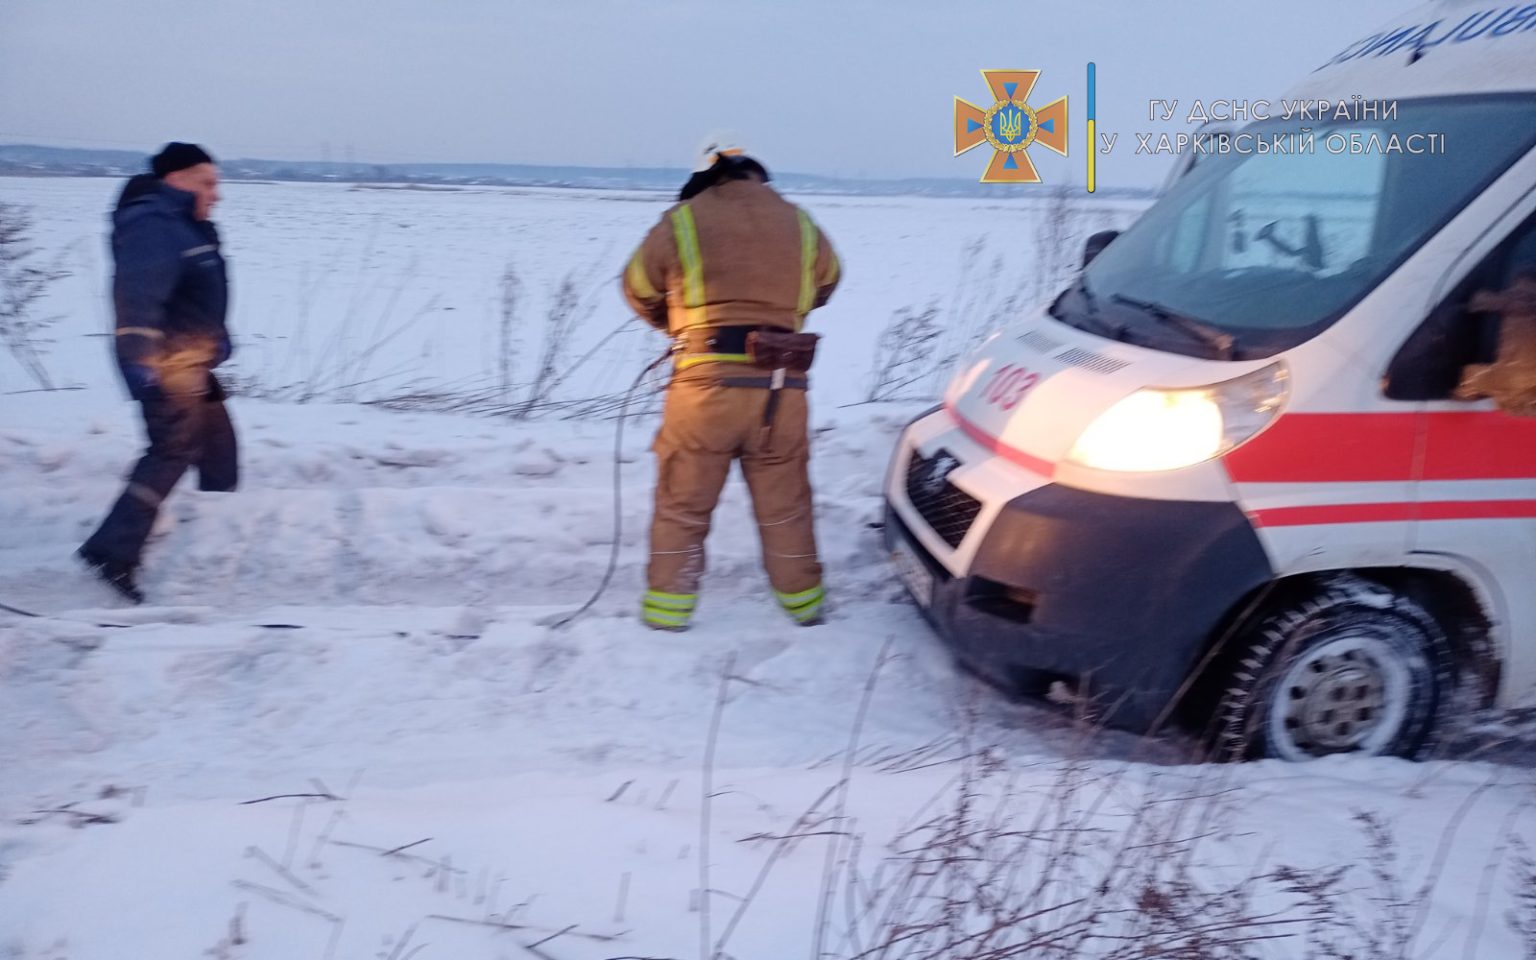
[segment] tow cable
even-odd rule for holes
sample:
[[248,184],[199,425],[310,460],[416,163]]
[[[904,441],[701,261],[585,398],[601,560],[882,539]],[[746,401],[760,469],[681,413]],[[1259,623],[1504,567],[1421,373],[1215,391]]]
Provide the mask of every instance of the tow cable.
[[[0,610],[25,618],[65,623],[72,623],[106,629],[130,629],[136,626],[161,625],[152,621],[138,624],[105,622],[78,619],[56,615],[42,614],[0,602]],[[251,624],[254,628],[277,630],[291,630],[304,629],[303,625],[289,623],[275,622]]]
[[648,375],[678,350],[678,344],[673,344],[663,353],[644,367],[625,393],[621,406],[616,428],[613,461],[613,538],[606,570],[597,589],[581,607],[551,624],[551,629],[560,629],[568,625],[593,607],[607,590],[616,571],[622,535],[622,459],[624,428],[630,402],[634,394]]
[[41,614],[6,604],[0,602],[0,610],[25,618],[77,623],[100,628],[108,628],[127,629],[131,625],[116,623],[94,622]]
[[[597,589],[579,608],[551,624],[551,629],[563,628],[591,609],[606,592],[616,571],[622,538],[622,458],[624,429],[631,400],[647,376],[676,352],[678,348],[675,344],[643,368],[625,392],[616,425],[612,480],[613,492],[613,538],[606,569]],[[27,618],[79,623],[102,628],[129,629],[133,624],[92,622],[36,613],[0,602],[0,610]],[[302,629],[302,625],[283,623],[268,623],[252,625],[264,629]]]

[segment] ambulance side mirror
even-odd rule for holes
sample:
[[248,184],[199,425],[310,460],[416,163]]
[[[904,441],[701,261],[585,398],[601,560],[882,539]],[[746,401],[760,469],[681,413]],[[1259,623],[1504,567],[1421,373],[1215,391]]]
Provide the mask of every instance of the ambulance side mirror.
[[1092,234],[1085,242],[1081,265],[1084,269],[1120,234],[1120,230],[1106,230]]

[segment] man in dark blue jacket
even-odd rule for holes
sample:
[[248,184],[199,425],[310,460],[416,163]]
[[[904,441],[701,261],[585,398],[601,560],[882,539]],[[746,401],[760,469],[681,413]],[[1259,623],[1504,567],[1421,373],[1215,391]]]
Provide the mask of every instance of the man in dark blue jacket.
[[189,467],[197,467],[200,490],[232,491],[238,478],[235,432],[223,403],[225,393],[211,372],[232,352],[225,320],[228,301],[227,276],[216,229],[208,218],[219,198],[217,168],[211,156],[196,145],[172,142],[151,160],[152,174],[135,176],[125,187],[113,215],[112,247],[116,268],[113,286],[117,362],[132,398],[141,404],[149,446],[132,471],[126,488],[101,525],[77,553],[105,581],[134,603],[143,601],[134,577],[161,503]]

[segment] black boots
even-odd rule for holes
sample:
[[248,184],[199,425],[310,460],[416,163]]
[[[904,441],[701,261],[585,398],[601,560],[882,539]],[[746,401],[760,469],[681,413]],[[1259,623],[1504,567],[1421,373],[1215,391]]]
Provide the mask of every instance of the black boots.
[[145,598],[135,583],[135,567],[111,561],[82,546],[75,554],[83,562],[104,582],[111,587],[120,595],[134,604],[141,604]]

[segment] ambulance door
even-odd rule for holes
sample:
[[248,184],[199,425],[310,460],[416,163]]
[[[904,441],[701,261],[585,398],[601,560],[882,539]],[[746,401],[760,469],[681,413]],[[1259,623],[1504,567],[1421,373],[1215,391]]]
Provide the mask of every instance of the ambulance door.
[[1498,357],[1502,323],[1500,313],[1475,310],[1470,304],[1479,292],[1507,291],[1523,276],[1536,282],[1536,214],[1530,214],[1531,197],[1519,204],[1525,216],[1496,247],[1460,279],[1390,363],[1385,384],[1388,397],[1426,400],[1410,539],[1412,553],[1425,557],[1428,566],[1449,566],[1483,582],[1477,585],[1502,608],[1487,611],[1496,620],[1495,635],[1523,642],[1526,650],[1505,649],[1505,690],[1513,680],[1524,688],[1536,674],[1536,417],[1506,413],[1491,399],[1456,399],[1456,391],[1468,365],[1490,363]]

